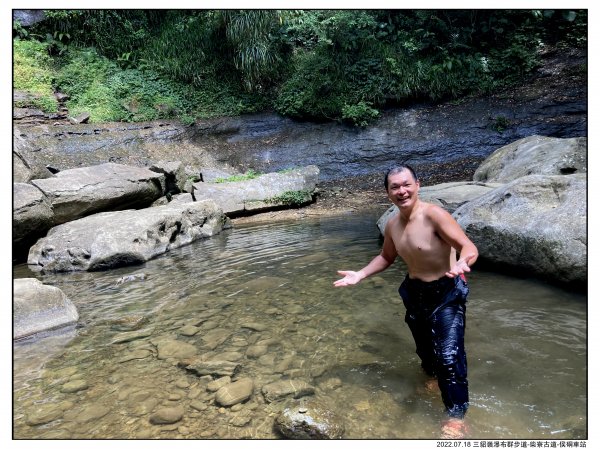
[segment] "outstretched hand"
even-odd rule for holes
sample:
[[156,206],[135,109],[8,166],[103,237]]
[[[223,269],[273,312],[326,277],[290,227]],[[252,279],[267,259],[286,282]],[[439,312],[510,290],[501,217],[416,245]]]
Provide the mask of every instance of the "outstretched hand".
[[445,273],[446,276],[452,278],[459,276],[463,274],[471,271],[470,266],[469,268],[468,262],[475,256],[467,256],[467,257],[459,259],[451,268],[448,272]]
[[352,285],[357,284],[362,278],[358,272],[352,271],[338,271],[337,273],[343,276],[343,278],[338,280],[334,282],[334,287],[340,287]]

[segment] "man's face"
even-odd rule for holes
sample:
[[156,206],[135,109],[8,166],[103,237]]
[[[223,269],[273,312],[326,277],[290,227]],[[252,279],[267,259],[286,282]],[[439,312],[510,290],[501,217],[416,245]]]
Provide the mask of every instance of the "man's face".
[[388,180],[388,197],[395,205],[401,209],[411,207],[416,202],[420,185],[418,181],[415,180],[409,170],[402,170],[401,172],[389,175]]

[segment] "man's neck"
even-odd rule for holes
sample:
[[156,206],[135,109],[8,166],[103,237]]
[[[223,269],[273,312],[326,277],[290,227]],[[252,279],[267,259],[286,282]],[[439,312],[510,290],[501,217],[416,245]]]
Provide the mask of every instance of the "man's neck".
[[421,203],[420,199],[417,198],[413,205],[407,208],[399,208],[399,212],[402,219],[407,222],[410,220],[414,212],[418,210],[420,207]]

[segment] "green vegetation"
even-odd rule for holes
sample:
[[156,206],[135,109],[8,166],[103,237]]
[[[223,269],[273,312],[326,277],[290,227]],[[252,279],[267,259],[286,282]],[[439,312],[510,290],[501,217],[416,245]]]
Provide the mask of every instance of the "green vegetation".
[[507,129],[510,125],[510,120],[507,118],[503,116],[499,116],[494,119],[494,122],[492,126],[494,130],[500,133]]
[[225,178],[216,178],[214,182],[216,183],[235,182],[241,181],[245,181],[257,178],[262,174],[253,170],[248,170],[245,174],[235,175]]
[[377,119],[384,108],[419,101],[458,101],[465,96],[486,93],[524,81],[539,63],[539,51],[547,46],[584,48],[587,44],[587,10],[506,10],[480,10],[46,10],[47,19],[30,27],[13,23],[14,88],[30,94],[23,101],[49,112],[57,110],[53,92],[68,93],[70,114],[89,112],[92,121],[142,121],[175,117],[191,125],[196,119],[273,110],[290,117],[320,121],[335,120],[363,128]]
[[16,104],[19,107],[35,107],[40,109],[45,112],[56,112],[57,108],[57,102],[54,96],[53,91],[52,81],[54,73],[52,60],[47,51],[47,44],[33,40],[22,40],[18,38],[13,40],[13,66],[14,80],[13,85],[14,89],[26,92],[31,95]]
[[270,198],[266,201],[267,203],[288,205],[291,206],[299,206],[311,201],[312,201],[312,193],[308,190],[299,190],[297,191],[285,191],[280,195]]

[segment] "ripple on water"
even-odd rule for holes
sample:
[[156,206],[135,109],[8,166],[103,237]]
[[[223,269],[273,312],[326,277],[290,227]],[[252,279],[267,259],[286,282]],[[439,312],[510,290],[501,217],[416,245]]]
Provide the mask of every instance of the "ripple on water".
[[[71,336],[54,344],[52,339],[14,344],[14,434],[16,438],[261,438],[278,438],[273,429],[274,419],[289,401],[300,404],[303,397],[268,402],[262,393],[264,386],[281,381],[305,381],[318,399],[344,418],[346,438],[437,438],[444,412],[438,389],[426,388],[428,378],[420,369],[411,335],[403,320],[404,310],[396,290],[405,273],[402,263],[354,288],[333,289],[337,269],[359,269],[381,249],[374,215],[348,216],[338,218],[242,227],[170,252],[141,266],[102,272],[39,276],[43,282],[60,287],[80,310],[80,328]],[[474,438],[537,438],[576,437],[586,432],[586,306],[582,298],[541,284],[473,270],[469,279],[472,287],[468,306],[467,351],[469,356],[471,407],[468,416]],[[198,365],[232,366],[231,379],[252,378],[254,390],[249,400],[227,408],[215,403],[215,372],[197,375],[179,363],[183,353]],[[61,416],[43,424],[26,423],[42,403]],[[73,390],[64,386],[77,380],[86,382],[87,388]],[[168,416],[173,422],[158,424],[152,416]],[[31,276],[25,269],[17,267],[15,276]]]

